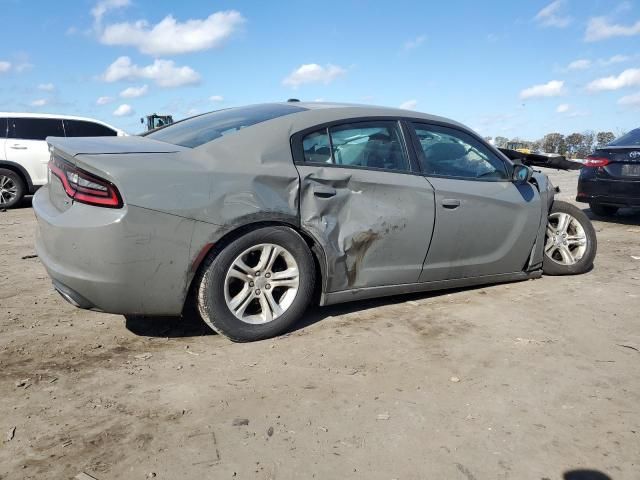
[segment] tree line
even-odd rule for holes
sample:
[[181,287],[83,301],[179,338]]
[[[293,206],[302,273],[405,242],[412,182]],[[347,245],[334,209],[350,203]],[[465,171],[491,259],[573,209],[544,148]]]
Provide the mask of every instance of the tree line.
[[548,153],[555,153],[571,158],[583,158],[589,155],[596,148],[604,146],[615,139],[617,135],[610,131],[603,131],[599,132],[589,131],[585,131],[581,133],[573,133],[569,135],[565,135],[558,133],[549,133],[539,140],[533,141],[524,140],[517,137],[510,139],[502,136],[490,137],[486,137],[486,140],[493,142],[496,147],[503,148],[508,148],[509,145],[517,145],[517,148],[527,148],[533,151],[538,151]]

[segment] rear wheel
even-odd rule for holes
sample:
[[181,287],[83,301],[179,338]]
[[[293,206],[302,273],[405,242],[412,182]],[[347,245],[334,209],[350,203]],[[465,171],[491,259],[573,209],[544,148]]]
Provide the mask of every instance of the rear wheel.
[[561,201],[555,201],[549,213],[545,241],[543,265],[543,273],[550,275],[567,275],[584,273],[592,267],[597,248],[597,242],[595,230],[591,222],[582,210],[571,204]]
[[0,208],[8,209],[18,205],[24,196],[25,192],[25,185],[22,179],[18,174],[11,170],[5,169],[0,169]]
[[209,257],[201,271],[197,295],[198,310],[204,321],[213,329],[234,341],[243,342],[259,340],[279,335],[291,327],[302,315],[310,302],[315,283],[315,268],[312,256],[305,241],[291,228],[278,226],[256,229],[235,240],[217,254]]
[[619,209],[619,207],[599,204],[595,203],[588,203],[591,210],[595,215],[603,217],[607,217],[615,215]]

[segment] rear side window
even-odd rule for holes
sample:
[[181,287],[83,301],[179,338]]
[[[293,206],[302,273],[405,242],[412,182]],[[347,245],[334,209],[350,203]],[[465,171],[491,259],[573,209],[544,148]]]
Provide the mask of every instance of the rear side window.
[[7,127],[8,125],[7,118],[0,118],[0,138],[6,138],[7,134]]
[[9,120],[8,138],[31,140],[44,140],[49,136],[65,137],[62,122],[60,119],[33,118],[14,118]]
[[307,110],[305,108],[289,105],[269,104],[221,110],[183,120],[146,134],[148,138],[190,148],[194,148],[212,141],[225,135],[233,133],[252,125],[286,115]]
[[325,163],[351,167],[372,168],[396,171],[409,171],[409,165],[408,158],[404,149],[399,124],[394,121],[371,121],[337,125],[308,134],[302,139],[305,163]]
[[66,137],[89,137],[112,136],[117,136],[117,132],[112,129],[100,124],[86,121],[74,120],[64,120]]
[[640,146],[640,128],[633,130],[622,136],[609,143],[608,146],[632,146],[630,147]]

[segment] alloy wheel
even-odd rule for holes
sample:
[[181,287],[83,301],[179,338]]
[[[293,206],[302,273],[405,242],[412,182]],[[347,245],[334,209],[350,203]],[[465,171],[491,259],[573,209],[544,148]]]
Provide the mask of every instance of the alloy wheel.
[[11,203],[14,201],[18,194],[18,187],[13,179],[9,176],[1,175],[0,178],[0,205],[3,205]]
[[587,249],[587,236],[582,226],[578,220],[571,215],[563,212],[549,214],[545,240],[545,254],[555,262],[564,265],[572,265],[577,263],[584,255]]
[[224,285],[224,295],[227,306],[234,316],[245,323],[254,324],[263,324],[273,321],[287,311],[295,299],[300,283],[299,268],[292,254],[282,246],[268,243],[252,246],[243,252],[233,261],[226,274]]

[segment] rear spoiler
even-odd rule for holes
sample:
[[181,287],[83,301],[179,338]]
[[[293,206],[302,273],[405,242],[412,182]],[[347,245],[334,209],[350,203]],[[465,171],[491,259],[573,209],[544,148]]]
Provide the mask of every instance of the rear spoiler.
[[559,155],[539,154],[532,153],[530,154],[524,153],[514,150],[503,148],[498,149],[511,160],[518,160],[523,164],[529,166],[534,166],[550,168],[561,170],[578,170],[583,167],[580,163],[568,160],[563,156]]

